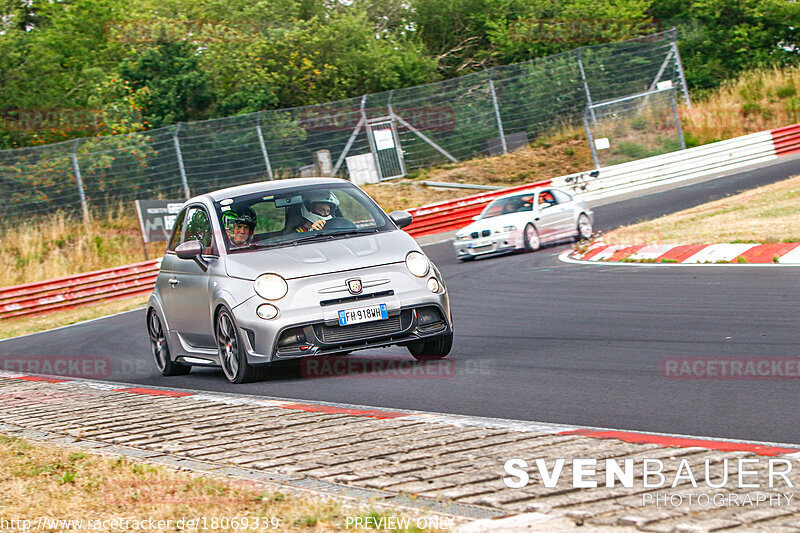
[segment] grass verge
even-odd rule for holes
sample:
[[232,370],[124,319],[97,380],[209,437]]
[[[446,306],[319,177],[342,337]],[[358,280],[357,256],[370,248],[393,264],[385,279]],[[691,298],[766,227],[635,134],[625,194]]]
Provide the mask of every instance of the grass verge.
[[[432,531],[415,527],[416,521],[410,513],[379,511],[372,507],[350,508],[340,503],[319,497],[271,492],[252,482],[203,477],[121,458],[115,459],[57,446],[32,443],[23,439],[0,435],[0,492],[3,496],[0,520],[29,520],[38,531],[92,530],[101,531],[127,531],[154,530],[151,524],[161,522],[157,531],[253,531],[276,531],[323,532],[344,530],[347,518],[372,517],[378,524],[382,516],[407,517],[412,527],[390,531]],[[57,524],[55,520],[83,520],[82,527],[68,527],[66,523]],[[194,528],[188,520],[204,519],[206,527],[199,520]],[[18,523],[7,529],[23,530]],[[118,520],[117,526],[112,525],[111,520]],[[183,518],[183,527],[177,522]],[[233,516],[238,518],[234,527]]]
[[655,219],[616,229],[603,236],[603,241],[609,244],[696,244],[800,242],[800,175],[789,179],[738,194]]
[[43,316],[10,318],[2,320],[2,327],[0,331],[0,339],[14,337],[34,333],[89,320],[142,307],[146,304],[149,296],[142,296],[133,298],[108,302],[104,302],[84,307],[54,312]]

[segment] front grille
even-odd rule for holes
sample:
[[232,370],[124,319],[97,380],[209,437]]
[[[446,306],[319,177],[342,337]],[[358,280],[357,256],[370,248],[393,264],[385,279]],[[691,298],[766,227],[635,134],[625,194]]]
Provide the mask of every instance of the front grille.
[[487,229],[482,231],[482,235],[483,237],[487,237],[490,236],[491,232],[492,231]]
[[360,340],[378,336],[390,335],[402,331],[401,318],[399,314],[384,320],[344,326],[334,326],[322,325],[320,329],[321,336],[321,340],[326,343],[340,343]]
[[393,289],[379,292],[339,298],[321,301],[320,306],[328,306],[341,304],[356,301],[393,296],[394,292]]
[[477,232],[472,232],[471,234],[471,238],[476,239],[479,237],[479,233]]

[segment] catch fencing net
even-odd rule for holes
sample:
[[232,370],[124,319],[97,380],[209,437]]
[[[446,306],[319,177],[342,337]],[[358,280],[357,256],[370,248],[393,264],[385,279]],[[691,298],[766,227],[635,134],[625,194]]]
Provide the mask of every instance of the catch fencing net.
[[[320,174],[333,175],[361,183],[393,178],[433,165],[501,154],[527,145],[540,136],[562,127],[582,126],[588,105],[650,90],[658,83],[670,81],[675,97],[688,99],[677,53],[675,29],[627,41],[597,45],[421,86],[401,89],[312,106],[273,110],[220,119],[187,123],[131,134],[88,138],[37,147],[0,151],[0,208],[6,217],[62,212],[78,216],[143,199],[177,199],[247,182]],[[660,99],[651,97],[650,107]]]

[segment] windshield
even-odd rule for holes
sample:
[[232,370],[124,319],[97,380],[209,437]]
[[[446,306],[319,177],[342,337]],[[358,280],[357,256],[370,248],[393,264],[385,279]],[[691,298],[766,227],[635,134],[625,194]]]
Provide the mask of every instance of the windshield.
[[480,216],[481,219],[489,218],[506,214],[527,211],[531,211],[533,207],[533,199],[534,195],[530,193],[513,196],[500,198],[490,203],[483,211]]
[[228,252],[240,252],[278,246],[291,245],[316,239],[324,240],[339,237],[390,230],[395,228],[380,208],[358,188],[351,185],[328,185],[322,186],[310,186],[272,191],[267,188],[258,193],[222,199],[214,204],[219,219]]

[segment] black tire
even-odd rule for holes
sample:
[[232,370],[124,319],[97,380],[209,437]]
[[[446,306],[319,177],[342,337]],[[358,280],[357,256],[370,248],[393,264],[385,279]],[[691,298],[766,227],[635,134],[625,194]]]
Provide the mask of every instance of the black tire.
[[590,220],[588,216],[583,212],[578,219],[577,228],[578,234],[576,238],[578,241],[583,240],[587,240],[592,237],[593,232],[593,228]]
[[229,382],[237,384],[249,382],[254,378],[255,372],[254,368],[248,364],[246,354],[241,342],[239,331],[231,314],[227,309],[223,307],[217,315],[215,330],[220,362],[225,376]]
[[188,374],[191,370],[191,366],[177,363],[172,360],[165,333],[157,312],[152,308],[148,311],[147,320],[148,333],[150,338],[151,349],[156,367],[159,372],[162,376],[175,376]]
[[424,341],[420,341],[408,344],[407,348],[413,357],[418,360],[437,360],[446,357],[452,349],[453,339],[453,332]]
[[529,252],[534,252],[540,248],[541,244],[538,232],[536,228],[531,224],[527,224],[523,232],[524,244],[524,249]]

